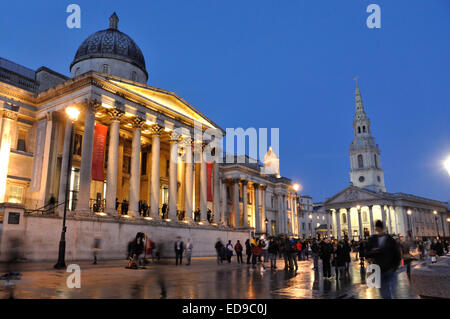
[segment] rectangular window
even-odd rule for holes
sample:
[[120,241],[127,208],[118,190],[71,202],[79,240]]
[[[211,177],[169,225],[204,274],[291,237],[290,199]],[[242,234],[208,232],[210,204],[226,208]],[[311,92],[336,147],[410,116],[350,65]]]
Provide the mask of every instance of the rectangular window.
[[19,130],[18,138],[17,143],[17,150],[21,151],[26,152],[26,147],[27,135],[27,131],[23,130]]
[[9,192],[9,202],[12,203],[22,203],[23,199],[23,187],[12,185],[10,185]]

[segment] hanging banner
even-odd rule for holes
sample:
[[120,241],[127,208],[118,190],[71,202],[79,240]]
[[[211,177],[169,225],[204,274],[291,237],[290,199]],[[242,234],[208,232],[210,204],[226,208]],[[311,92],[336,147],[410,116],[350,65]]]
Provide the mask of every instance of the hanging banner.
[[213,202],[212,193],[212,173],[213,163],[207,162],[207,201]]
[[94,133],[94,141],[92,159],[92,180],[100,181],[103,182],[105,178],[104,175],[104,164],[106,144],[106,139],[108,127],[107,126],[96,123]]

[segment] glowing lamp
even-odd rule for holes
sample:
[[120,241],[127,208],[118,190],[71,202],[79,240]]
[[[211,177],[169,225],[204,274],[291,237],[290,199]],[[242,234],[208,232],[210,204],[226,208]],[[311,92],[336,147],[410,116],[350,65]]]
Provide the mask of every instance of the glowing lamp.
[[361,206],[359,205],[356,206],[356,207],[358,211],[361,210]]
[[300,185],[297,183],[296,182],[293,186],[293,187],[296,192],[300,189]]
[[444,166],[450,176],[450,156],[448,156],[446,160],[444,162]]
[[437,215],[437,211],[435,209],[433,212],[434,215]]
[[412,213],[411,210],[408,210],[407,213],[409,215],[413,214]]
[[73,106],[70,106],[65,109],[66,113],[71,121],[73,122],[77,121],[78,117],[80,113],[80,112],[77,108]]

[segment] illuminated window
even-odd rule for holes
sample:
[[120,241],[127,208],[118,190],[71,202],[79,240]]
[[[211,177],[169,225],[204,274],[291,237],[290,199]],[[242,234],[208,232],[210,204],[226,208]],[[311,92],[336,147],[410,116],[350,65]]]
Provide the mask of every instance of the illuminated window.
[[9,202],[12,203],[22,203],[23,197],[23,187],[12,185],[10,185],[9,190]]
[[18,138],[17,143],[17,150],[21,151],[26,152],[26,145],[27,135],[27,131],[23,130],[19,130]]

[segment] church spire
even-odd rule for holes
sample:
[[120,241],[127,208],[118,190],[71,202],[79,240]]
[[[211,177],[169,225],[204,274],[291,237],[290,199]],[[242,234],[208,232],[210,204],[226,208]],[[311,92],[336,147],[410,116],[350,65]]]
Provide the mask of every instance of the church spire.
[[110,24],[109,28],[112,29],[116,30],[118,29],[118,25],[119,19],[115,12],[114,12],[109,19]]
[[355,88],[355,106],[356,112],[355,116],[361,118],[365,118],[366,116],[363,104],[360,90],[358,84],[358,78],[356,75],[355,78],[354,77],[356,87]]

